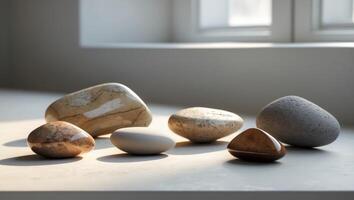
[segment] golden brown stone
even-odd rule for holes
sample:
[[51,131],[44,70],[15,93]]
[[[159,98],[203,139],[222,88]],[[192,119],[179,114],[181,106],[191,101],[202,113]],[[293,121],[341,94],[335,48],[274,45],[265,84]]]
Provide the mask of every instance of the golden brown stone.
[[56,121],[45,124],[32,131],[29,135],[27,139],[28,144],[33,151],[38,154],[45,157],[54,158],[65,158],[74,157],[80,154],[85,153],[93,149],[95,145],[94,139],[87,133],[83,130],[76,126],[66,122],[60,121]]
[[78,126],[86,131],[94,137],[101,135],[108,134],[120,128],[131,127],[148,126],[152,120],[152,116],[150,111],[143,101],[131,90],[127,87],[121,84],[115,83],[106,83],[88,88],[66,95],[53,103],[47,108],[45,116],[47,122],[58,121],[66,121]]
[[277,160],[281,158],[286,154],[286,150],[284,146],[278,141],[273,137],[266,132],[260,129],[256,128],[251,128],[244,131],[235,137],[229,144],[227,148],[232,155],[238,158],[243,160],[258,161],[264,162]]
[[170,117],[168,123],[170,129],[177,134],[188,139],[193,142],[198,143],[204,143],[216,141],[218,139],[226,136],[231,134],[235,132],[241,128],[243,124],[243,119],[237,115],[233,113],[226,111],[217,109],[198,107],[193,107],[191,108],[183,109]]

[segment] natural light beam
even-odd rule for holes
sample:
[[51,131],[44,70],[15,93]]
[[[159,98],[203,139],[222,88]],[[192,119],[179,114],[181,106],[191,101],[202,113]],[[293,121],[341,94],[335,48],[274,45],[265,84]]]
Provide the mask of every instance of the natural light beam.
[[229,0],[229,14],[230,12],[229,19],[229,25],[232,26],[268,26],[272,24],[271,13],[272,1],[270,0]]

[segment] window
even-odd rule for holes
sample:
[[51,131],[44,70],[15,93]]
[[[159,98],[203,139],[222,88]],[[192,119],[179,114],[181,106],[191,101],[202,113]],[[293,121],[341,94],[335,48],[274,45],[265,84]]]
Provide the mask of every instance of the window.
[[300,42],[318,42],[322,41],[345,42],[354,41],[354,5],[353,0],[314,0],[310,1],[306,0],[296,0],[295,3],[295,41]]
[[320,21],[323,28],[330,28],[332,27],[337,28],[339,24],[339,26],[345,28],[346,26],[353,27],[354,18],[353,13],[354,9],[353,8],[353,0],[343,0],[339,1],[327,0],[322,0],[319,5],[321,10],[320,13]]
[[[290,40],[291,20],[291,0],[189,0],[177,1],[174,4],[175,17],[174,21],[175,37],[178,42],[217,42],[221,41],[262,42],[287,42]],[[186,13],[187,10],[191,10],[191,13]]]
[[80,41],[83,46],[92,46],[98,44],[129,43],[171,43],[206,42],[298,42],[347,42],[354,41],[354,0],[80,0]]
[[[219,41],[264,42],[307,42],[330,41],[354,41],[354,0],[192,0],[191,5],[192,14],[188,17],[182,17],[183,21],[179,21],[178,15],[187,15],[178,11],[178,7],[176,10],[177,19],[175,20],[177,25],[177,38],[186,41],[201,42],[208,41],[215,42]],[[191,25],[182,25],[188,23],[190,21]]]
[[219,1],[211,0],[201,0],[199,6],[200,6],[199,11],[200,10],[199,14],[200,24],[201,28],[236,27],[250,27],[254,26],[263,27],[270,27],[272,18],[271,15],[271,0],[223,0]]

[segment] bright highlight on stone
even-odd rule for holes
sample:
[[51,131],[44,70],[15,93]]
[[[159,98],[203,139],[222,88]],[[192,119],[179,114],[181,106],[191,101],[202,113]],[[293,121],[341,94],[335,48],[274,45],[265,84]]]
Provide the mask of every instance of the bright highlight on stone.
[[60,121],[66,121],[78,126],[86,131],[94,137],[101,135],[108,134],[120,128],[129,127],[139,127],[148,126],[152,120],[152,116],[150,111],[146,105],[134,92],[124,85],[117,83],[107,83],[87,88],[64,96],[53,103],[48,107],[45,114],[45,118],[47,122]]

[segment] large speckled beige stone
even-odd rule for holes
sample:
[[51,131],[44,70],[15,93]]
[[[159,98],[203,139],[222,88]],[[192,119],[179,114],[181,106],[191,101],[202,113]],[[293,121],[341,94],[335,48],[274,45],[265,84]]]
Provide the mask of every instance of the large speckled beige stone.
[[170,129],[177,134],[188,139],[193,142],[198,143],[204,143],[216,141],[218,139],[226,136],[231,134],[235,132],[241,128],[243,124],[243,119],[239,116],[233,113],[227,111],[216,109],[200,107],[193,107],[178,111],[177,113],[172,115],[169,119],[168,124]]
[[45,157],[52,158],[67,158],[74,157],[80,154],[85,153],[93,149],[95,145],[94,139],[87,133],[83,130],[76,126],[66,122],[60,121],[56,121],[45,124],[32,131],[29,135],[27,139],[28,144],[33,151],[38,154]]
[[53,103],[48,107],[45,114],[45,118],[47,122],[59,121],[66,121],[78,126],[86,131],[94,137],[111,133],[117,129],[127,127],[141,127],[148,126],[152,120],[152,116],[150,111],[146,105],[134,92],[124,85],[117,83],[107,83],[98,85],[81,90],[64,96]]

